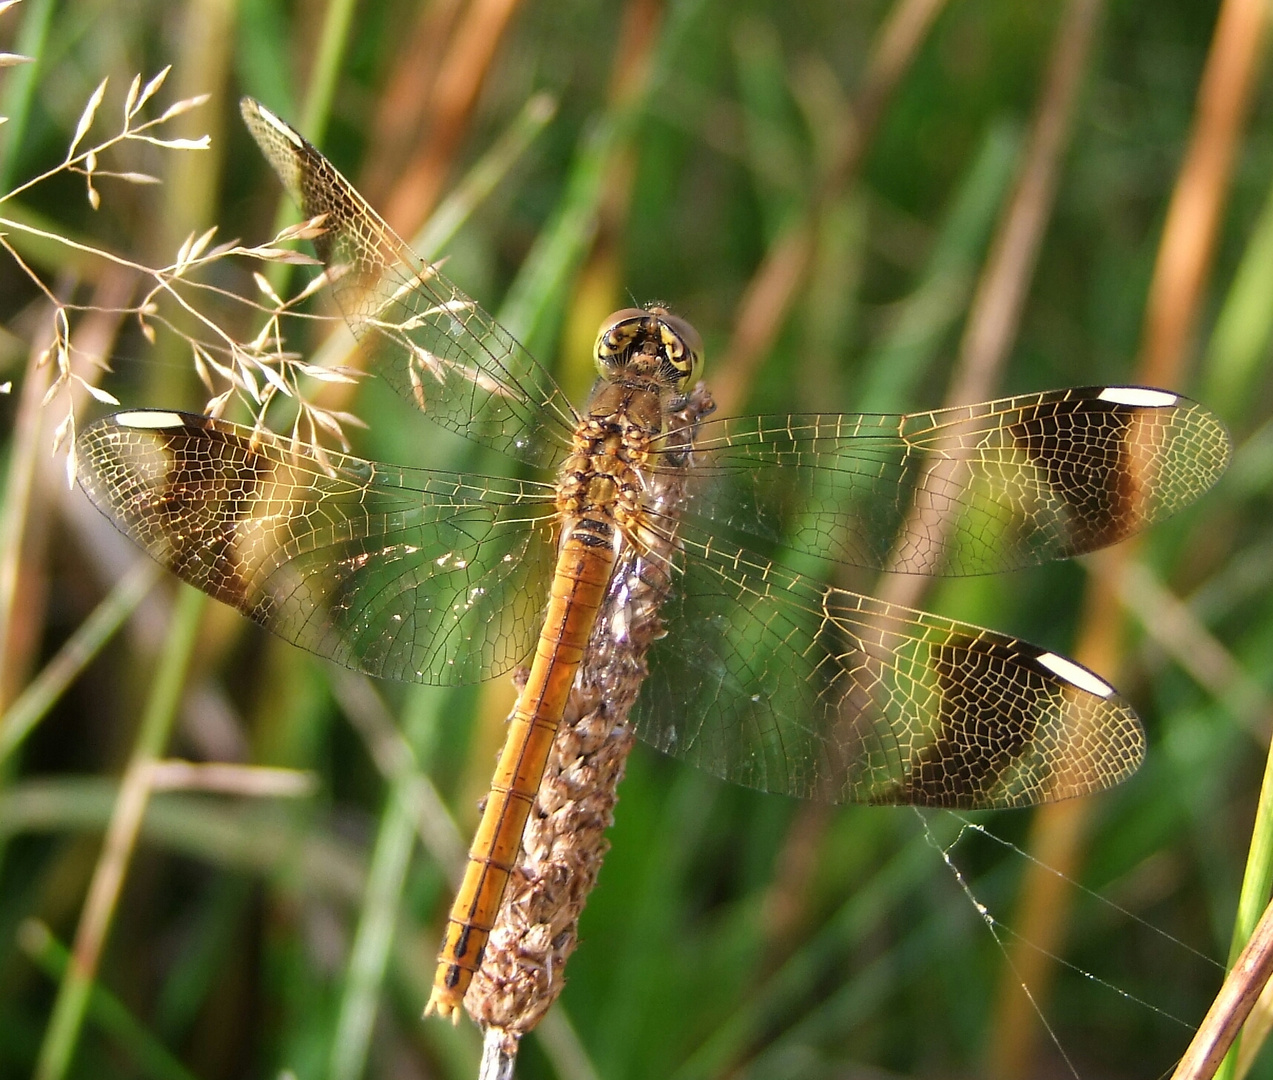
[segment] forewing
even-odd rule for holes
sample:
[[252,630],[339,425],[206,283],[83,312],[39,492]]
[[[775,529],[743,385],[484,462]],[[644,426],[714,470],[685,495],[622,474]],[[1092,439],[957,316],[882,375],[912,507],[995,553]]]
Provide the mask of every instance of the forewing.
[[1167,392],[1125,387],[1095,387],[1018,396],[967,407],[904,415],[835,414],[708,420],[695,440],[693,492],[686,513],[746,546],[783,544],[820,558],[863,567],[915,573],[980,574],[1013,569],[1088,552],[1120,540],[1186,506],[1213,485],[1228,463],[1231,442],[1223,425],[1197,402]]
[[658,748],[728,780],[758,789],[829,802],[895,803],[970,808],[1021,806],[1084,794],[1116,784],[1136,770],[1144,753],[1143,731],[1132,709],[1099,678],[1071,661],[1013,638],[823,585],[725,544],[682,523],[685,564],[663,613],[668,632],[650,650],[649,675],[634,710],[637,735]]
[[442,275],[435,266],[418,257],[317,149],[279,118],[251,99],[243,98],[240,108],[249,130],[307,218],[324,214],[323,234],[314,242],[331,278],[334,297],[367,354],[369,364],[401,394],[441,426],[524,461],[549,467],[557,462],[575,424],[575,413],[549,373],[494,319]]
[[510,669],[530,656],[555,559],[552,488],[529,483],[392,467],[333,453],[323,463],[271,434],[188,413],[144,411],[118,414],[88,426],[77,442],[80,482],[94,503],[149,554],[184,580],[301,647],[372,676],[440,684],[472,682]]

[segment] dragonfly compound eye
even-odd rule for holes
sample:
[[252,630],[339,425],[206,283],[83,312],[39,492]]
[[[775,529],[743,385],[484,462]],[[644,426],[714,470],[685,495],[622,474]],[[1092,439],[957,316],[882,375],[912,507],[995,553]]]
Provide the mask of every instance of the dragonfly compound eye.
[[656,308],[651,311],[658,316],[661,342],[668,360],[677,373],[677,390],[686,391],[694,385],[701,375],[703,363],[703,347],[701,337],[690,323],[660,308]]
[[641,309],[629,308],[614,312],[602,322],[594,350],[594,361],[598,371],[603,376],[608,376],[616,369],[627,364],[632,348],[647,332],[650,319],[649,313]]

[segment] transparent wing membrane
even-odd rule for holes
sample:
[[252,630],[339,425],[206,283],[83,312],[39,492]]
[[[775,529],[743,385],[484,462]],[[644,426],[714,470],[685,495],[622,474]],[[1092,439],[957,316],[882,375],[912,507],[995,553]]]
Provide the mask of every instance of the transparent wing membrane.
[[244,122],[306,217],[323,216],[324,233],[314,243],[332,278],[335,299],[366,352],[369,366],[437,424],[521,460],[549,467],[559,459],[577,420],[574,410],[551,377],[511,335],[429,263],[417,256],[323,155],[283,121],[248,98],[242,101]]
[[694,488],[686,511],[745,545],[749,538],[785,545],[820,558],[863,567],[913,573],[962,575],[1004,571],[1088,552],[1120,540],[1192,502],[1222,474],[1230,455],[1227,431],[1210,412],[1184,397],[1139,389],[1093,387],[1013,397],[972,406],[906,415],[818,415],[733,418],[705,421],[696,440]]
[[536,639],[555,558],[553,489],[544,485],[392,467],[338,454],[329,455],[331,471],[281,438],[205,417],[167,412],[135,412],[98,421],[80,434],[80,481],[90,497],[123,531],[178,577],[237,609],[293,644],[369,674],[398,680],[448,684],[471,682],[508,670],[527,658]]
[[664,613],[669,626],[694,628],[656,641],[649,659],[650,672],[634,710],[637,734],[663,751],[738,784],[819,801],[889,803],[972,808],[1020,806],[1088,793],[1118,783],[1137,769],[1145,746],[1139,721],[1127,704],[1095,676],[1069,661],[1007,636],[816,583],[689,527],[682,531],[687,566]]

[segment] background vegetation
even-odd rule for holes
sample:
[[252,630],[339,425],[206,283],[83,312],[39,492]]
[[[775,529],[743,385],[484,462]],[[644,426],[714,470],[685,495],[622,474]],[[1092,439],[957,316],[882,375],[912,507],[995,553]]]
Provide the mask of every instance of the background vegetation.
[[[1261,3],[1184,0],[900,0],[859,3],[698,0],[539,3],[28,0],[0,16],[4,47],[36,60],[0,74],[0,183],[5,191],[61,162],[94,86],[111,76],[98,123],[109,133],[132,76],[175,65],[152,110],[205,91],[209,102],[174,121],[168,135],[212,137],[204,151],[124,143],[100,167],[157,174],[163,187],[98,178],[102,209],[90,208],[83,177],[63,173],[0,204],[13,257],[0,260],[0,363],[15,392],[0,404],[5,484],[0,536],[0,1076],[473,1076],[478,1033],[420,1019],[449,890],[442,866],[458,841],[427,798],[430,782],[466,836],[509,702],[506,684],[453,692],[360,684],[133,566],[138,557],[66,482],[48,448],[66,405],[40,406],[51,380],[52,295],[69,304],[73,370],[95,382],[94,355],[111,361],[103,385],[128,406],[203,407],[187,343],[162,324],[153,347],[134,320],[111,313],[136,301],[139,273],[29,231],[40,226],[152,266],[167,265],[192,231],[265,243],[280,219],[281,192],[237,120],[237,96],[255,95],[312,137],[404,234],[449,253],[448,271],[581,394],[595,325],[612,308],[659,299],[692,320],[706,339],[711,383],[729,411],[903,409],[1054,386],[1125,381],[1162,384],[1206,400],[1233,428],[1236,464],[1213,496],[1116,557],[998,578],[935,583],[916,602],[1077,655],[1118,683],[1146,718],[1148,764],[1123,788],[1049,813],[1002,813],[977,822],[905,810],[812,808],[732,788],[638,747],[563,1002],[522,1052],[523,1077],[1161,1076],[1170,1071],[1219,985],[1231,938],[1270,730],[1273,411],[1273,143]],[[358,449],[397,462],[430,456],[429,428],[372,386],[347,405],[371,424]],[[250,260],[219,260],[199,272],[210,286],[258,297]],[[260,328],[260,313],[204,292],[204,306],[244,341]],[[253,766],[214,774],[151,767],[172,758]],[[296,346],[316,351],[323,328],[297,328]]]

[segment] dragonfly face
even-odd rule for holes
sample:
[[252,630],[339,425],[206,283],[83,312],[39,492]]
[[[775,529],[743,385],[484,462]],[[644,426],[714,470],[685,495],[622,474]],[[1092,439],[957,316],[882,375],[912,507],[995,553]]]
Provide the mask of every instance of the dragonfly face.
[[[600,330],[595,356],[604,381],[581,416],[547,373],[492,317],[411,251],[317,151],[268,110],[245,100],[246,122],[307,216],[326,215],[318,251],[336,274],[334,294],[376,371],[436,423],[517,459],[557,470],[558,484],[393,467],[333,453],[322,463],[280,439],[214,419],[169,412],[126,412],[89,426],[78,441],[84,490],[118,526],[177,574],[302,647],[375,676],[443,684],[486,678],[532,663],[444,948],[434,1005],[454,1011],[477,963],[562,706],[608,588],[643,558],[664,573],[663,622],[631,720],[638,735],[662,750],[740,784],[810,799],[978,808],[1023,805],[1093,792],[1130,776],[1143,758],[1144,736],[1132,709],[1099,677],[1064,657],[1003,635],[850,592],[832,584],[837,563],[915,573],[983,574],[1070,556],[1119,540],[1191,502],[1215,482],[1230,456],[1226,431],[1203,407],[1167,391],[1100,387],[1023,395],[975,405],[906,415],[805,414],[668,421],[699,376],[703,346],[690,325],[660,308],[620,310]],[[816,572],[791,570],[792,554]]]
[[594,351],[599,375],[608,381],[641,380],[684,394],[701,377],[703,352],[701,338],[688,322],[657,306],[646,310],[633,308],[617,311],[603,321]]

